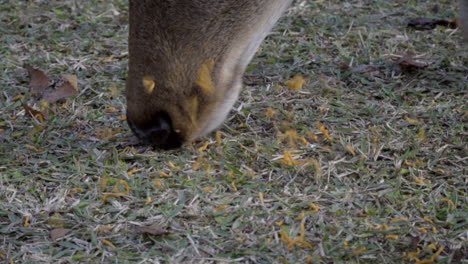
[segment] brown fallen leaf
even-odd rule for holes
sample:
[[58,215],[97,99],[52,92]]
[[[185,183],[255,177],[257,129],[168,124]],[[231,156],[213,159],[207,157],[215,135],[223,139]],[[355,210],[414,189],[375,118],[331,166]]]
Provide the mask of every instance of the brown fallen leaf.
[[411,53],[407,53],[397,60],[398,65],[403,68],[408,69],[421,69],[426,67],[427,65],[416,61]]
[[25,104],[23,104],[23,108],[25,109],[26,113],[30,115],[32,117],[36,119],[40,122],[42,123],[43,122],[47,119],[47,117],[43,112],[36,110],[29,106]]
[[65,236],[70,232],[73,230],[71,229],[62,228],[58,228],[50,231],[50,236],[53,241],[54,239],[54,241],[64,237]]
[[413,18],[408,20],[408,22],[407,26],[411,28],[413,28],[417,30],[431,30],[435,28],[437,26],[443,26],[448,27],[453,29],[457,27],[457,23],[456,20],[445,20],[441,19],[421,18]]
[[62,77],[65,80],[69,82],[76,91],[79,91],[78,86],[78,80],[76,75],[63,74]]
[[44,100],[49,103],[53,103],[65,98],[70,97],[75,95],[79,92],[78,88],[78,84],[76,75],[62,75],[65,81],[60,87],[54,90],[45,92],[43,96]]
[[47,77],[43,71],[33,68],[32,66],[28,64],[24,64],[24,66],[23,66],[28,72],[30,79],[29,87],[31,88],[31,93],[36,95],[39,94],[43,93],[46,88],[50,86],[51,82],[51,80],[48,76]]
[[158,236],[162,236],[170,234],[170,232],[164,229],[160,226],[156,224],[152,224],[154,225],[146,226],[137,226],[136,230],[142,233],[145,233]]

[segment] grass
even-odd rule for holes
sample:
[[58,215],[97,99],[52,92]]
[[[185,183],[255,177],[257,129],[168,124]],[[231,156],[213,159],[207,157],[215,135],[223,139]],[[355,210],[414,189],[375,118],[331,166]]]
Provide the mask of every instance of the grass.
[[[157,151],[145,146],[133,146],[135,139],[121,117],[125,114],[124,88],[126,75],[128,18],[126,1],[20,1],[0,0],[0,195],[0,262],[11,263],[372,263],[413,263],[424,260],[440,263],[467,263],[467,150],[466,145],[468,62],[467,50],[458,30],[439,27],[431,31],[415,31],[406,27],[406,19],[414,17],[453,19],[456,11],[450,1],[297,1],[276,27],[250,66],[245,78],[247,85],[218,138],[214,133],[177,151]],[[24,63],[29,63],[57,80],[63,74],[77,74],[81,90],[79,96],[43,108],[50,114],[43,124],[25,115],[22,102],[39,109],[41,103],[30,94]],[[300,91],[290,92],[284,84],[296,74],[307,76],[307,83]],[[407,69],[397,63],[398,59],[408,53],[428,67]],[[113,194],[103,203],[103,196]]]

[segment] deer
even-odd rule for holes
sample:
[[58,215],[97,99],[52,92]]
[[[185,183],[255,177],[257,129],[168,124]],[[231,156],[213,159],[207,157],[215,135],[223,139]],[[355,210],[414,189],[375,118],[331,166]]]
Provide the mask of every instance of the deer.
[[242,77],[249,63],[264,39],[277,21],[293,0],[129,0],[129,66],[126,92],[127,104],[127,121],[131,129],[139,139],[158,148],[167,149],[176,148],[195,139],[207,134],[218,127],[225,119],[236,100],[242,87]]
[[[249,63],[264,39],[293,0],[129,0],[129,58],[126,94],[127,102],[127,121],[130,128],[141,141],[163,149],[173,149],[207,134],[219,127],[226,118],[237,99],[242,86],[242,78]],[[460,15],[462,25],[468,28],[468,0],[460,0]]]

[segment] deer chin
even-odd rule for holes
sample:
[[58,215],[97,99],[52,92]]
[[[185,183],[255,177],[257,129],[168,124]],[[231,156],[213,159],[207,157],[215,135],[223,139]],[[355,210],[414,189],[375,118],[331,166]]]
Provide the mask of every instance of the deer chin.
[[223,101],[216,106],[213,110],[211,114],[212,116],[205,125],[200,131],[199,136],[203,136],[208,134],[217,128],[220,127],[228,115],[233,106],[237,100],[242,87],[241,81],[237,80],[234,85],[230,88],[231,92],[227,94]]

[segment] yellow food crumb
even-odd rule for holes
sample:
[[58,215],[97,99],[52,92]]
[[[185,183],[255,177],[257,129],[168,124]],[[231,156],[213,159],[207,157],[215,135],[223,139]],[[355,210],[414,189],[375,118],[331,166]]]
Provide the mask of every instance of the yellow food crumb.
[[170,161],[166,164],[172,169],[173,169],[177,170],[181,168],[180,167],[175,165],[175,164]]
[[100,232],[100,233],[109,231],[112,227],[112,226],[108,224],[109,225],[106,225],[102,226],[102,225],[98,227],[97,231]]
[[108,240],[104,239],[103,238],[102,243],[112,248],[115,248],[115,245],[111,242]]
[[105,109],[107,112],[117,112],[118,110],[116,107],[110,106]]
[[114,56],[112,55],[108,57],[106,57],[100,58],[99,61],[104,62],[111,62],[114,58]]
[[433,222],[429,217],[425,216],[422,218],[429,223],[431,224],[435,224]]
[[310,203],[309,206],[312,210],[309,212],[313,213],[317,213],[319,212],[321,208],[314,203]]
[[417,136],[418,140],[423,141],[427,138],[426,137],[425,132],[423,127],[421,127],[418,129],[418,133]]
[[205,142],[202,146],[198,148],[198,151],[203,151],[207,150],[208,146],[209,146],[209,142]]
[[149,196],[146,198],[145,205],[148,205],[152,203],[152,198]]
[[409,220],[405,218],[394,218],[396,219],[393,219],[389,222],[391,223],[395,223],[406,222]]
[[33,151],[38,153],[41,152],[43,151],[34,146],[27,144],[25,144],[25,147]]
[[84,189],[82,188],[74,188],[70,190],[73,192],[84,192]]
[[417,263],[415,264],[424,264],[433,263],[435,262],[437,257],[441,254],[444,248],[444,246],[440,247],[438,251],[435,253],[434,254],[431,258],[415,262]]
[[415,177],[414,180],[416,183],[421,184],[426,184],[426,181],[425,183],[424,179],[417,177]]
[[400,237],[397,235],[387,235],[386,238],[390,240],[396,240]]
[[297,74],[291,79],[287,81],[286,80],[286,85],[290,91],[296,91],[302,89],[306,82],[305,78],[301,75]]
[[235,181],[232,181],[231,184],[232,188],[236,191],[238,191]]
[[264,196],[262,192],[259,192],[258,194],[260,202],[263,204],[264,202]]
[[357,250],[353,251],[353,255],[356,256],[361,255],[366,249],[367,251],[367,248],[363,247]]
[[161,171],[160,173],[159,171],[159,176],[165,178],[169,178],[173,176],[169,173],[168,173]]
[[409,123],[413,125],[420,125],[422,122],[416,119],[413,119],[408,116],[409,115],[404,115],[404,119]]
[[104,194],[102,198],[103,203],[104,205],[107,201],[107,198],[112,197],[120,197],[124,195],[121,193],[110,193],[108,194]]
[[380,224],[382,225],[378,225],[372,228],[375,230],[386,230],[390,227],[386,224]]
[[299,216],[294,219],[297,221],[302,221],[303,220],[305,216],[305,212],[303,211],[302,211]]
[[418,248],[417,251],[413,252],[407,252],[406,254],[407,258],[409,258],[411,260],[418,260],[418,257],[421,252],[421,249]]
[[356,156],[356,154],[353,148],[350,144],[347,144],[345,148],[352,156]]
[[221,131],[217,131],[215,136],[217,144],[220,145],[221,145],[222,141],[221,135],[222,136],[227,136],[227,134]]
[[276,111],[269,107],[268,107],[265,112],[265,116],[268,118],[271,118],[276,115]]
[[434,242],[436,243],[432,243],[427,246],[427,247],[433,251],[436,251],[437,250],[438,242]]
[[295,160],[291,153],[287,151],[285,151],[283,155],[283,157],[280,161],[282,164],[291,166],[302,165],[306,163],[305,161],[299,161]]
[[127,174],[129,177],[133,175],[137,172],[137,169],[135,168],[133,168],[127,172]]
[[226,209],[227,207],[228,209],[228,205],[222,205],[213,209],[216,211],[221,211]]
[[153,183],[157,189],[161,190],[162,188],[162,183],[161,179],[157,178],[153,180]]
[[280,236],[281,236],[281,240],[287,244],[288,246],[288,251],[292,251],[296,245],[301,248],[312,248],[312,245],[304,240],[305,236],[305,227],[303,223],[301,223],[300,226],[300,235],[295,239],[294,240],[290,238],[290,237],[286,231],[281,231]]
[[18,95],[12,98],[12,100],[16,102],[17,101],[19,101],[23,99],[24,97],[24,95]]
[[327,140],[332,141],[333,141],[333,139],[330,135],[329,131],[328,130],[324,125],[319,122],[316,125],[318,129],[322,132]]
[[23,226],[28,228],[29,226],[30,228],[30,223],[31,217],[29,216],[25,216],[24,221],[24,222]]
[[312,140],[317,142],[318,140],[319,142],[319,138],[314,132],[310,131],[307,133],[307,135],[308,137],[312,139]]
[[217,188],[214,187],[212,186],[208,186],[203,188],[203,192],[207,193],[212,191]]
[[446,202],[453,208],[457,207],[456,206],[453,201],[447,198],[443,198],[439,200],[442,202]]

